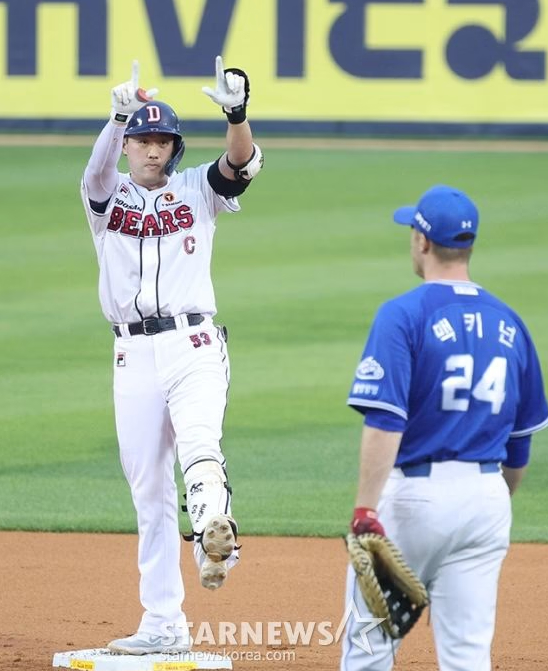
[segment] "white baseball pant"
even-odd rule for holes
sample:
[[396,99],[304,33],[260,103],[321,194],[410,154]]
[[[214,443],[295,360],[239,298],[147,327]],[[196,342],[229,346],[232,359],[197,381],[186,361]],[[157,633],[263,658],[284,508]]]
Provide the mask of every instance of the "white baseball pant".
[[[179,500],[175,476],[175,464],[178,457],[183,474],[195,463],[210,460],[224,466],[220,445],[229,381],[229,363],[225,340],[219,328],[208,317],[201,324],[148,336],[142,335],[116,338],[114,345],[114,394],[116,423],[122,467],[130,488],[137,516],[139,536],[138,563],[140,574],[140,599],[145,610],[139,628],[140,632],[165,635],[166,628],[186,628],[186,618],[181,605],[184,598],[184,589],[180,566]],[[200,503],[202,523],[218,512],[230,514],[230,496],[219,478],[216,491],[197,491],[200,501],[214,509],[205,512]],[[198,563],[203,562],[203,553],[195,552]],[[191,503],[187,490],[187,505]]]
[[[432,465],[430,477],[405,477],[400,469],[393,469],[380,501],[378,513],[387,535],[401,550],[406,560],[426,585],[430,596],[430,616],[440,671],[491,671],[490,651],[495,624],[498,581],[502,563],[508,549],[511,520],[510,494],[501,473],[481,473],[478,464],[450,461]],[[379,626],[366,634],[373,653],[369,654],[355,644],[354,638],[361,643],[359,631],[366,626],[351,615],[344,635],[340,671],[390,671],[393,667],[393,654],[401,643],[384,636]],[[348,567],[346,589],[346,608],[353,600],[361,617],[371,617],[359,590],[353,568]]]

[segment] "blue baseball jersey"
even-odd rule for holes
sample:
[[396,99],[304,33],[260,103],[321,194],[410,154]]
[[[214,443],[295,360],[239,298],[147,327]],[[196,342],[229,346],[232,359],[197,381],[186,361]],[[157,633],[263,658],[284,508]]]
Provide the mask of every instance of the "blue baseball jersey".
[[364,414],[370,409],[389,411],[406,421],[396,466],[433,461],[459,460],[484,462],[505,460],[507,439],[527,436],[548,426],[548,412],[539,360],[527,329],[518,315],[501,301],[473,282],[436,281],[424,283],[419,287],[382,305],[376,316],[354,378],[348,401],[349,405]]

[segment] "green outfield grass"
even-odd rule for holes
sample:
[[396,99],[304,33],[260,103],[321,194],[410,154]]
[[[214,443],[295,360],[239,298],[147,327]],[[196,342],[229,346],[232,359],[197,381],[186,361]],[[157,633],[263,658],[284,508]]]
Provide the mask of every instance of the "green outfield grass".
[[[361,419],[344,404],[369,325],[380,302],[417,284],[408,261],[409,234],[390,223],[393,208],[412,201],[432,183],[447,182],[467,190],[477,200],[482,214],[481,235],[472,264],[473,278],[518,309],[532,331],[548,376],[548,238],[546,186],[548,155],[517,153],[455,153],[268,149],[264,171],[242,199],[242,214],[219,217],[213,268],[221,323],[229,325],[232,372],[231,396],[223,445],[234,490],[234,510],[245,534],[336,535],[344,533],[353,507]],[[135,521],[129,493],[118,460],[111,399],[111,334],[98,306],[96,257],[79,197],[79,179],[89,153],[87,148],[0,147],[2,211],[0,258],[0,529],[134,531]],[[514,540],[548,541],[547,510],[548,431],[536,436],[532,463],[525,483],[514,499]],[[216,157],[220,151],[188,149],[185,161],[192,165]]]

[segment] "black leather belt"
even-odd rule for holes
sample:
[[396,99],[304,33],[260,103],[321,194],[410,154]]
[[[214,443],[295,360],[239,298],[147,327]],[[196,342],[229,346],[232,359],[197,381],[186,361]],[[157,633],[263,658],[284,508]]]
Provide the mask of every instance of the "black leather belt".
[[[132,323],[128,324],[128,331],[131,336],[138,335],[154,335],[164,331],[175,330],[177,327],[177,320],[173,317],[169,317],[161,318],[149,317],[140,322]],[[200,314],[186,314],[184,319],[188,321],[188,326],[196,326],[204,321],[204,316]],[[113,325],[112,330],[117,337],[122,337],[123,333],[118,325]]]

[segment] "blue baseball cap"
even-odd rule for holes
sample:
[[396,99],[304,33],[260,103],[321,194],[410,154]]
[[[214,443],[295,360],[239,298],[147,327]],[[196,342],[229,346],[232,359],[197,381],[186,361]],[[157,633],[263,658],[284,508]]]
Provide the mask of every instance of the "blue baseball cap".
[[477,208],[470,198],[463,192],[455,188],[444,185],[437,185],[425,192],[421,197],[417,205],[400,207],[394,213],[393,218],[396,223],[413,227],[418,231],[424,234],[426,238],[441,246],[452,248],[467,248],[473,245],[478,232],[479,217]]

